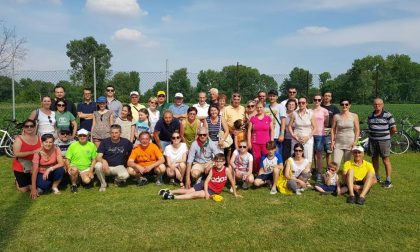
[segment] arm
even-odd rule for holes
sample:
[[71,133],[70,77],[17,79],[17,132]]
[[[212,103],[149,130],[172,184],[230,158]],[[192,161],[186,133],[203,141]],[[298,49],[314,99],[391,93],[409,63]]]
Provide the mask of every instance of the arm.
[[290,162],[286,162],[286,167],[284,169],[284,174],[285,178],[289,180],[292,180],[295,179],[290,176],[290,171],[291,167],[290,166]]
[[162,146],[161,145],[159,136],[160,132],[161,131],[154,131],[153,136],[154,139],[156,144],[159,148],[160,149],[162,150]]
[[[208,185],[212,177],[212,170],[210,170],[208,175],[204,183],[204,189],[205,195],[205,199],[209,199],[210,197],[209,193],[208,192]],[[228,171],[225,172],[228,173]]]
[[129,167],[131,167],[136,170],[138,170],[136,171],[142,175],[145,171],[145,168],[142,166],[136,163],[135,163],[133,159],[129,159],[127,163],[128,168]]
[[235,197],[241,197],[241,195],[237,194],[235,182],[235,180],[232,174],[232,170],[231,172],[230,168],[226,168],[226,174],[233,190],[233,193]]
[[247,134],[248,148],[249,150],[252,149],[251,138],[252,128],[252,124],[253,123],[249,122],[248,127],[248,136]]
[[272,122],[270,125],[270,140],[273,141],[274,139],[274,125]]
[[297,138],[294,132],[293,126],[294,122],[294,115],[292,112],[288,126],[288,129],[292,137],[297,140]]
[[357,114],[354,114],[354,125],[355,137],[354,142],[352,146],[352,147],[357,145],[358,139],[360,134],[360,130],[359,119]]
[[34,110],[34,112],[33,110],[28,118],[29,119],[34,120],[36,115],[36,110]]
[[14,156],[18,158],[21,157],[26,157],[26,156],[38,153],[41,149],[41,147],[35,150],[31,151],[21,152],[21,147],[22,143],[20,139],[20,137],[17,137],[13,144],[13,150]]
[[[219,147],[222,147],[223,145],[224,140],[226,140],[229,135],[229,129],[227,124],[223,117],[221,117],[221,125],[224,132],[223,138],[219,140]],[[237,144],[235,141],[235,146],[237,149]],[[206,123],[206,128],[207,126],[207,121]],[[236,136],[235,134],[235,138],[236,140]]]
[[185,120],[183,120],[180,125],[180,134],[182,142],[186,143],[184,142],[186,142],[185,139],[184,135],[185,131],[185,122],[186,124]]
[[135,127],[133,124],[130,129],[131,134],[130,135],[130,140],[129,138],[130,142],[132,142],[134,141],[135,133]]
[[191,180],[190,176],[192,165],[192,163],[188,162],[187,165],[185,179],[186,177],[186,181],[185,185],[186,189],[189,189],[191,186]]
[[31,188],[31,197],[32,199],[36,199],[39,195],[37,191],[36,184],[37,177],[38,173],[39,165],[39,154],[37,158],[35,155],[32,161],[33,162],[32,169],[32,174],[31,179],[32,183]]
[[[114,117],[115,116],[111,115],[109,121],[111,126],[112,124],[113,126],[114,121]],[[120,113],[121,107],[119,110],[119,115]]]
[[154,163],[150,165],[145,167],[146,172],[149,172],[155,168],[162,164],[164,164],[165,160],[164,156],[162,156],[162,157],[158,159],[159,160]]
[[232,170],[236,170],[237,168],[235,164],[235,161],[236,155],[237,154],[233,153],[229,162],[229,164],[232,168]]
[[335,115],[333,118],[331,132],[331,149],[333,150],[335,146],[335,139],[337,128],[337,119]]
[[73,131],[72,134],[73,139],[76,135],[77,131],[77,126],[78,126],[76,121],[74,120],[72,121],[71,122]]
[[284,141],[284,137],[286,125],[285,126],[286,122],[286,118],[285,117],[281,117],[280,122],[281,120],[280,130],[279,139],[278,137],[279,142],[283,142]]

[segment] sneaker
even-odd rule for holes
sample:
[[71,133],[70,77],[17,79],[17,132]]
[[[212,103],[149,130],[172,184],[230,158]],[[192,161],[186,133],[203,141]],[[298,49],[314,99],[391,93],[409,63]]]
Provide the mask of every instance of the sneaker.
[[162,177],[158,177],[157,179],[156,177],[156,182],[155,183],[157,186],[161,186],[162,184]]
[[78,191],[78,189],[76,185],[71,185],[71,192],[73,193],[77,193]]
[[105,192],[106,191],[106,187],[100,187],[99,192]]
[[40,188],[37,187],[37,192],[38,194],[42,194],[44,191]]
[[143,186],[148,183],[148,180],[146,178],[142,177],[138,179],[137,182],[137,186]]
[[388,189],[392,187],[392,185],[391,181],[386,180],[383,185],[384,188]]
[[308,188],[312,188],[313,187],[310,183],[309,181],[307,182],[306,183],[306,187]]
[[120,187],[126,182],[118,179],[115,179],[114,181],[114,185],[118,187]]
[[299,189],[295,189],[300,192],[304,192],[306,190],[303,188],[297,188]]
[[275,187],[274,189],[272,189],[270,190],[270,194],[273,195],[277,194],[277,191]]
[[169,192],[163,194],[163,199],[166,200],[171,200],[175,199],[174,195],[169,193]]
[[54,188],[53,186],[52,190],[53,194],[57,195],[60,194],[62,193],[57,189],[59,188]]
[[[232,193],[233,193],[233,187],[231,187],[229,191]],[[235,189],[237,189],[237,185],[235,185]]]
[[300,190],[296,190],[295,194],[298,195],[302,195],[301,191]]
[[243,190],[245,190],[249,189],[249,185],[245,182],[243,182],[242,187]]
[[382,183],[381,179],[379,175],[375,175],[377,180],[377,183],[380,183],[378,184]]
[[316,178],[316,182],[318,183],[322,183],[322,175],[319,173],[317,173]]
[[365,198],[363,197],[359,197],[356,202],[356,203],[360,205],[364,205],[365,201]]
[[347,199],[347,203],[352,204],[356,203],[355,202],[355,196],[349,196]]
[[162,196],[166,193],[170,193],[170,190],[168,189],[160,189],[158,193],[159,196]]

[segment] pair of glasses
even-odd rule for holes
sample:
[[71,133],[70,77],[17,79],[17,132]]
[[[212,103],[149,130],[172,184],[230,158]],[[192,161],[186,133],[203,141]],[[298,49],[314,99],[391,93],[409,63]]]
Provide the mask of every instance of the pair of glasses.
[[157,97],[165,97],[165,95],[160,95]]
[[67,105],[63,104],[58,104],[55,106],[60,107],[65,107]]
[[248,105],[247,108],[254,108],[256,106],[254,105]]
[[298,92],[294,91],[290,91],[287,93],[292,94],[296,94]]
[[349,103],[342,103],[339,105],[347,107],[349,106]]
[[157,104],[157,102],[148,102],[151,104]]
[[198,134],[198,136],[203,137],[203,136],[207,136],[207,134]]
[[239,148],[247,149],[246,148],[248,147],[246,146],[239,146]]
[[179,136],[175,136],[177,137],[172,137],[173,140],[180,139],[182,138]]
[[80,135],[77,136],[79,137],[86,137],[88,136],[84,134],[80,134]]
[[35,125],[31,124],[32,125],[24,125],[24,128],[35,128]]
[[363,152],[359,151],[353,151],[354,154],[361,154]]
[[303,150],[301,149],[295,149],[294,152],[303,152]]
[[218,160],[214,162],[218,163],[224,163],[226,161],[222,160]]
[[114,92],[114,89],[106,89],[107,92]]
[[48,116],[49,123],[53,124],[52,123],[51,116]]
[[307,103],[305,102],[298,102],[298,104],[302,104],[302,105]]
[[64,135],[62,136],[66,135],[70,135],[70,133],[66,132],[60,132],[60,135]]
[[103,115],[104,114],[100,115],[100,120],[103,121]]
[[314,102],[321,102],[321,99],[313,99]]
[[197,114],[193,112],[191,112],[187,114],[191,115],[195,115]]

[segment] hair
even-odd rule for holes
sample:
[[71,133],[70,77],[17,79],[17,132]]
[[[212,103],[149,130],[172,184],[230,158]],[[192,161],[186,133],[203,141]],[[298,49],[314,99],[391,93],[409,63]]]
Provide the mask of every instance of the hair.
[[192,107],[190,107],[187,109],[187,113],[191,113],[189,112],[194,111],[197,115],[198,111],[195,107],[190,106]]
[[151,102],[156,102],[157,104],[157,97],[153,96],[149,98],[148,100],[149,104]]
[[243,139],[238,143],[240,144],[241,143],[245,143],[248,147],[247,141],[244,139]]
[[85,91],[90,91],[92,93],[93,92],[91,88],[88,88],[86,87],[82,90]]
[[273,141],[268,141],[266,144],[266,149],[269,150],[276,149],[277,147],[275,142]]
[[216,88],[211,88],[209,91],[209,93],[213,92],[217,94],[218,94],[218,89]]
[[234,121],[234,125],[233,123],[234,129],[239,130],[241,129],[243,124],[243,120],[241,119],[236,119],[238,120]]
[[211,104],[209,107],[208,112],[208,116],[211,117],[211,112],[210,114],[211,108],[215,108],[219,111],[217,112],[220,113],[220,107],[219,109],[218,105],[215,104]]
[[297,88],[293,86],[291,86],[286,90],[290,91],[288,90],[295,89],[297,92]]
[[260,95],[260,93],[262,93],[266,94],[267,93],[263,90],[259,90],[257,94]]
[[313,98],[317,97],[315,96],[320,96],[322,100],[322,94],[320,93],[318,93],[314,95]]
[[256,103],[256,101],[254,100],[250,100],[247,102],[247,106],[248,105],[251,103]]
[[352,104],[351,100],[348,98],[344,98],[340,99],[339,105],[340,104],[345,101],[348,101],[350,105],[351,104]]
[[117,124],[112,124],[110,127],[111,131],[113,129],[118,129],[121,133],[122,129],[121,126]]
[[151,135],[148,131],[144,131],[139,134],[139,139],[140,139],[142,135],[148,135],[148,136],[151,140]]
[[[263,107],[264,109],[265,105],[263,102],[260,101],[256,103],[256,108],[260,103]],[[264,112],[264,111],[263,110],[263,112]]]
[[41,136],[41,141],[44,142],[49,139],[52,139],[54,141],[55,139],[53,135],[54,134],[48,134],[50,133],[46,134],[45,134]]
[[239,97],[240,99],[241,95],[237,92],[232,93],[232,97],[231,95],[232,99],[235,97]]
[[149,127],[150,127],[149,112],[146,108],[142,108],[137,112],[139,113],[143,113],[147,115],[147,120],[149,121],[148,125],[149,123]]
[[41,96],[41,102],[46,98],[50,98],[48,99],[52,100],[50,96],[48,95],[43,95],[45,96]]
[[27,122],[31,122],[35,127],[37,125],[36,120],[28,119],[26,119],[23,123],[22,125],[24,125],[22,126],[26,125]]
[[328,165],[328,167],[333,167],[337,169],[338,168],[338,164],[335,162],[329,162]]
[[296,143],[293,148],[293,152],[292,157],[295,157],[295,153],[294,150],[298,147],[300,147],[302,150],[302,157],[304,157],[304,151],[303,153],[304,149],[304,146],[300,143]]
[[286,103],[286,109],[287,107],[290,103],[294,103],[295,105],[295,110],[298,106],[298,105],[295,99],[289,99]]
[[[96,110],[99,111],[99,103],[96,103]],[[108,106],[107,103],[105,109],[108,109]]]
[[115,87],[111,84],[109,84],[105,87],[107,88],[111,87],[112,88],[115,90]]
[[306,96],[302,96],[298,98],[298,100],[303,99],[305,99],[306,103],[308,100]]
[[332,91],[331,90],[327,90],[322,92],[322,96],[323,96],[327,93],[330,93],[332,96]]
[[217,161],[220,160],[226,161],[225,157],[223,153],[219,153],[217,154],[213,157],[213,161]]
[[56,89],[61,88],[62,88],[65,93],[65,89],[64,86],[60,85],[62,84],[59,84],[55,85],[54,89],[53,89],[55,93]]
[[169,110],[165,110],[163,113],[163,117],[167,114],[171,114],[173,117],[173,112]]
[[127,108],[128,110],[127,119],[128,121],[132,121],[133,118],[131,108],[128,104],[124,104],[122,108]]
[[60,102],[64,103],[65,107],[67,107],[67,101],[63,99],[57,99],[56,103],[55,101],[55,105],[57,108],[57,104]]
[[222,100],[222,99],[226,100],[227,98],[228,97],[224,94],[219,94],[218,100]]

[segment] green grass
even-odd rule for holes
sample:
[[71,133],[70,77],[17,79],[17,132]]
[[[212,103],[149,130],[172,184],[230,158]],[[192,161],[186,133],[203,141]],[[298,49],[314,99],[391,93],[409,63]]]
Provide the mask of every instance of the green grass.
[[184,250],[191,251],[206,250],[300,250],[326,250],[333,251],[354,249],[376,251],[382,250],[401,251],[418,251],[420,233],[419,194],[420,167],[419,163],[420,153],[410,153],[399,156],[392,156],[394,171],[393,177],[394,187],[388,190],[375,186],[367,197],[365,206],[345,204],[345,197],[321,196],[313,191],[307,191],[301,196],[270,195],[267,188],[239,192],[245,197],[236,200],[225,190],[222,194],[225,200],[219,204],[211,200],[171,201],[163,201],[156,195],[159,187],[149,184],[143,187],[132,185],[122,188],[117,188],[111,185],[105,193],[98,193],[98,187],[88,189],[79,189],[79,194],[71,194],[69,188],[65,189],[61,195],[43,195],[36,200],[30,200],[28,194],[18,193],[13,186],[13,174],[10,167],[11,160],[3,156],[0,157],[0,251],[116,251],[145,250]]

